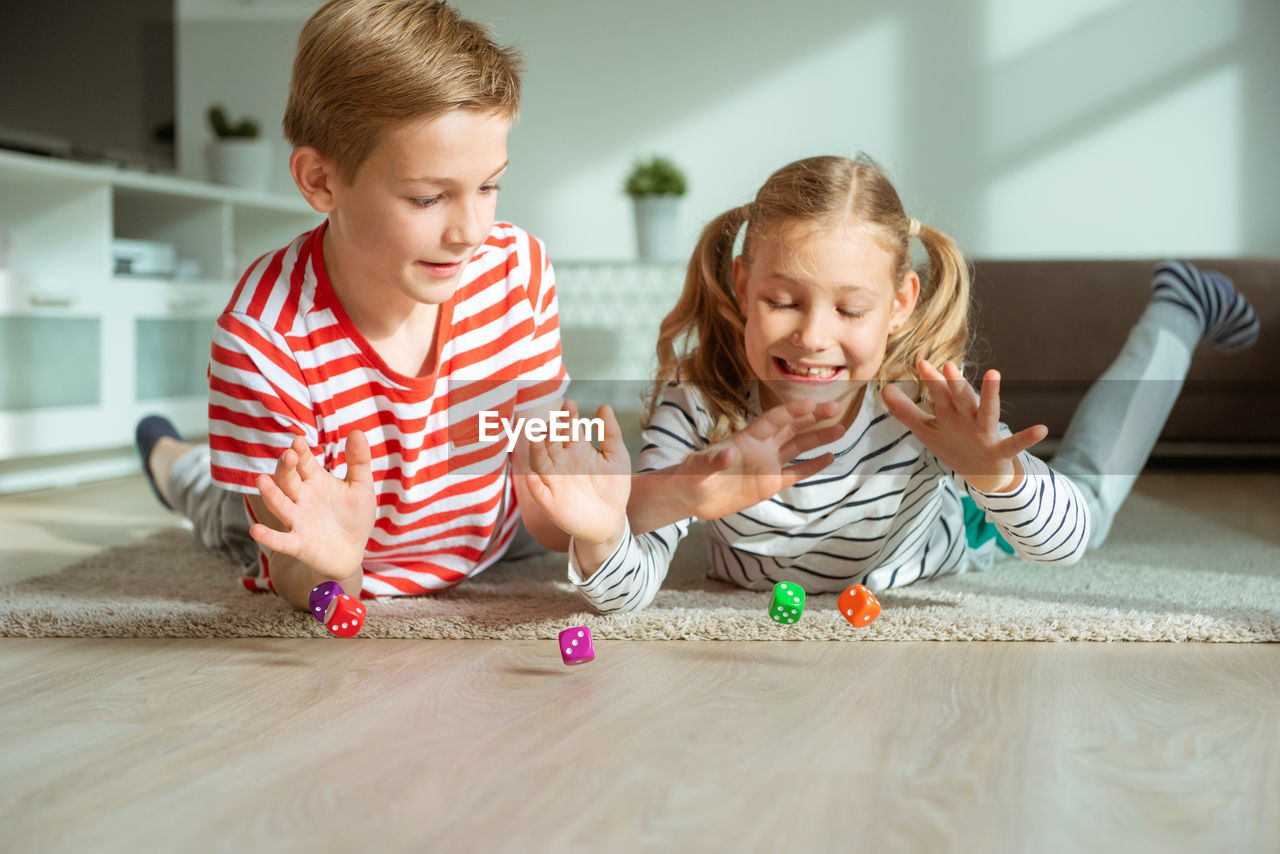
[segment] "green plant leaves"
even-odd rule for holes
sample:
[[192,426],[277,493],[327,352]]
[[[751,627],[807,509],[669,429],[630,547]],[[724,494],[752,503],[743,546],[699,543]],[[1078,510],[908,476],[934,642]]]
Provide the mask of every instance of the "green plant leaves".
[[637,160],[624,184],[624,191],[631,196],[658,195],[684,195],[687,190],[687,183],[684,173],[667,157],[655,156],[647,160]]

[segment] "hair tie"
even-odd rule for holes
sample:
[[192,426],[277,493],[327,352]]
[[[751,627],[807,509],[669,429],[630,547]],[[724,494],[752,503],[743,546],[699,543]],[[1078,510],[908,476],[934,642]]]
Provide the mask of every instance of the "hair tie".
[[909,238],[916,238],[919,234],[921,224],[917,219],[911,218],[908,225],[907,234]]

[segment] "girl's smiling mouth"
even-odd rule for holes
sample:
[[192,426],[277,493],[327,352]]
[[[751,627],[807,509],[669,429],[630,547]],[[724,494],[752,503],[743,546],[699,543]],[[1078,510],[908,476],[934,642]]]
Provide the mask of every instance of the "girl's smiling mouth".
[[785,377],[801,381],[830,381],[838,378],[844,374],[845,370],[844,366],[816,365],[805,365],[788,361],[778,357],[774,357],[774,364]]

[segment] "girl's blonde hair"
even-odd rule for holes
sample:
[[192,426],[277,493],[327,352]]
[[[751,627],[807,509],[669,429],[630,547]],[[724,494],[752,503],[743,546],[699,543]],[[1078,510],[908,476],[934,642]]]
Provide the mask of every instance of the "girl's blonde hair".
[[662,321],[657,347],[658,373],[646,401],[646,416],[651,418],[666,384],[677,380],[695,385],[713,418],[713,442],[724,438],[748,424],[748,391],[754,379],[744,349],[745,314],[736,297],[732,273],[733,250],[739,231],[746,225],[741,255],[748,267],[757,244],[793,225],[807,224],[819,229],[850,221],[868,229],[880,246],[893,256],[898,285],[910,270],[909,242],[914,228],[928,255],[927,269],[922,273],[921,293],[911,316],[889,335],[885,356],[875,384],[904,379],[920,382],[916,364],[923,358],[937,365],[950,361],[962,366],[968,334],[970,274],[967,261],[950,236],[907,217],[897,192],[883,169],[866,155],[855,158],[823,156],[796,161],[776,171],[759,190],[753,203],[726,211],[705,226],[688,267],[683,291],[674,309]]
[[520,57],[514,50],[495,45],[485,27],[465,19],[441,0],[331,0],[313,14],[300,33],[283,123],[284,135],[293,147],[311,146],[334,162],[340,176],[349,183],[388,127],[409,119],[432,118],[458,108],[490,111],[510,120],[516,118],[520,97]]

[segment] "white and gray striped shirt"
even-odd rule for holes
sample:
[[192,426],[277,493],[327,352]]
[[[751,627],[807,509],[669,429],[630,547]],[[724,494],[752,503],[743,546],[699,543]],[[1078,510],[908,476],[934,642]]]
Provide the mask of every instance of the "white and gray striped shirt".
[[[967,546],[960,489],[965,490],[1021,556],[1033,562],[1069,565],[1082,555],[1088,542],[1089,514],[1076,485],[1027,452],[1019,458],[1027,477],[1013,493],[989,494],[976,491],[927,451],[908,429],[889,414],[878,394],[868,391],[853,422],[841,439],[806,454],[806,458],[832,452],[836,459],[826,469],[746,510],[706,523],[710,563],[709,576],[761,591],[782,580],[797,583],[810,592],[839,592],[858,582],[877,592],[941,574],[963,572],[972,564],[987,567],[996,555],[994,539],[973,550]],[[629,531],[620,546],[586,582],[582,581],[572,545],[569,550],[569,579],[599,612],[634,611],[648,606],[661,586],[678,543],[687,533],[691,518],[638,536]],[[710,444],[711,419],[695,388],[672,383],[645,430],[638,472],[666,468]],[[761,414],[756,391],[752,392],[753,415]]]

